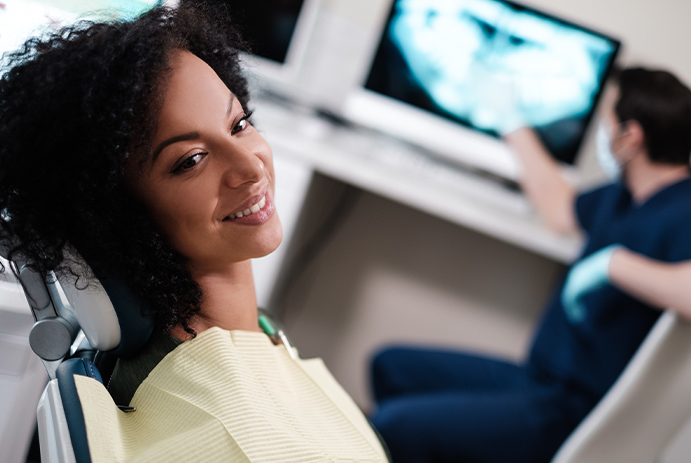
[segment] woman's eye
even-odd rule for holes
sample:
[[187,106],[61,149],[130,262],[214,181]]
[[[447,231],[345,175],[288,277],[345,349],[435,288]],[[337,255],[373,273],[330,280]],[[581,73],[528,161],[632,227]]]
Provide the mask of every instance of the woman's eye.
[[176,167],[173,171],[174,173],[179,172],[193,168],[197,163],[201,160],[205,153],[200,152],[188,157]]
[[245,129],[249,126],[249,123],[247,119],[249,118],[249,114],[244,116],[243,117],[233,128],[231,132],[233,134],[239,133],[240,132]]

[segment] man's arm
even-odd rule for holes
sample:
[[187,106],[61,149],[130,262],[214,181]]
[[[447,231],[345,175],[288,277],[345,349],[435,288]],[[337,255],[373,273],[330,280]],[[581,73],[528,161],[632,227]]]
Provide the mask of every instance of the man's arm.
[[648,258],[624,248],[619,248],[613,252],[609,266],[609,278],[612,284],[622,290],[652,305],[665,308],[672,308],[686,318],[691,320],[691,260],[677,263],[665,263]]
[[570,233],[575,232],[579,229],[575,211],[576,190],[561,174],[558,163],[548,152],[535,132],[529,128],[520,128],[504,136],[504,139],[517,155],[522,165],[523,171],[520,181],[523,190],[549,228],[561,233]]

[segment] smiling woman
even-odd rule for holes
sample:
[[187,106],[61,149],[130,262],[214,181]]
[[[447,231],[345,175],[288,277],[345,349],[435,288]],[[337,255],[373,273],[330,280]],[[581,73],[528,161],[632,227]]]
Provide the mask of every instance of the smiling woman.
[[234,94],[236,109],[246,113],[249,96],[237,56],[244,43],[229,22],[213,22],[212,15],[188,7],[175,10],[156,8],[132,22],[95,23],[81,22],[48,37],[31,39],[17,52],[6,57],[6,72],[0,81],[0,209],[4,213],[0,225],[22,241],[15,251],[27,256],[41,271],[54,270],[67,274],[70,270],[63,259],[63,250],[68,242],[94,267],[104,264],[119,273],[144,300],[163,331],[178,326],[192,334],[189,322],[201,310],[202,292],[198,282],[192,277],[186,256],[170,244],[168,229],[151,221],[151,213],[127,180],[144,174],[144,168],[153,157],[154,137],[161,134],[161,141],[170,137],[162,133],[165,121],[159,121],[168,85],[172,79],[175,50],[186,50],[210,66],[226,91],[218,97],[227,105],[229,93]]
[[[195,272],[215,271],[217,267],[225,268],[232,263],[268,254],[276,248],[281,238],[280,224],[273,208],[274,175],[271,151],[266,142],[247,120],[247,116],[235,97],[206,63],[187,51],[176,51],[172,58],[173,74],[168,82],[154,142],[158,155],[149,159],[142,174],[132,179],[133,188],[149,207],[157,224],[175,224],[168,229],[168,236],[174,247],[190,261]],[[261,200],[264,207],[257,206]]]
[[[187,260],[190,273],[202,289],[204,296],[202,310],[192,321],[194,330],[202,331],[212,326],[257,330],[256,300],[251,279],[250,259],[263,256],[275,250],[281,239],[281,226],[274,207],[274,174],[271,150],[259,133],[252,127],[241,104],[209,65],[187,50],[173,50],[171,57],[172,72],[168,80],[153,139],[153,155],[130,171],[127,180],[135,194],[141,199],[156,224],[165,231],[169,244]],[[180,338],[185,336],[178,328],[173,328]],[[236,287],[229,292],[229,281]]]
[[[118,359],[107,388],[90,378],[74,376],[93,461],[277,461],[325,461],[386,461],[383,448],[362,414],[318,359],[302,360],[288,344],[274,343],[270,327],[260,331],[250,259],[271,253],[281,242],[281,226],[273,203],[275,181],[271,149],[249,121],[248,94],[237,56],[242,43],[227,17],[189,6],[176,9],[156,8],[129,22],[79,23],[44,39],[33,39],[9,58],[8,70],[0,80],[0,245],[10,249],[9,257],[20,255],[40,272],[54,271],[81,288],[93,275],[65,255],[81,254],[98,275],[100,268],[119,274],[144,302],[158,325],[146,346],[134,357]],[[137,413],[125,415],[114,404],[136,406]]]

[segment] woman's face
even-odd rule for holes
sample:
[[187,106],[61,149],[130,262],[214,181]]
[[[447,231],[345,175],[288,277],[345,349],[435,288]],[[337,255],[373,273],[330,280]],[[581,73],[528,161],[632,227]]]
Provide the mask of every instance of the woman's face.
[[142,171],[133,167],[127,175],[136,195],[141,198],[150,211],[154,220],[176,250],[190,260],[192,273],[224,271],[232,263],[263,256],[273,251],[281,242],[282,230],[274,205],[274,174],[271,149],[261,135],[247,122],[241,105],[211,67],[190,52],[178,50],[171,59],[172,72],[168,81],[153,143],[153,150]]

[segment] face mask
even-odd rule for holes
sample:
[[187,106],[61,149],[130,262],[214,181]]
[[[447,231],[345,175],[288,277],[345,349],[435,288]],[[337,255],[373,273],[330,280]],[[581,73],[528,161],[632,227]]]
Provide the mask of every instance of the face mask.
[[603,122],[601,121],[598,127],[596,137],[596,152],[599,165],[609,180],[613,181],[617,180],[621,177],[622,169],[620,164],[611,149],[611,138]]

